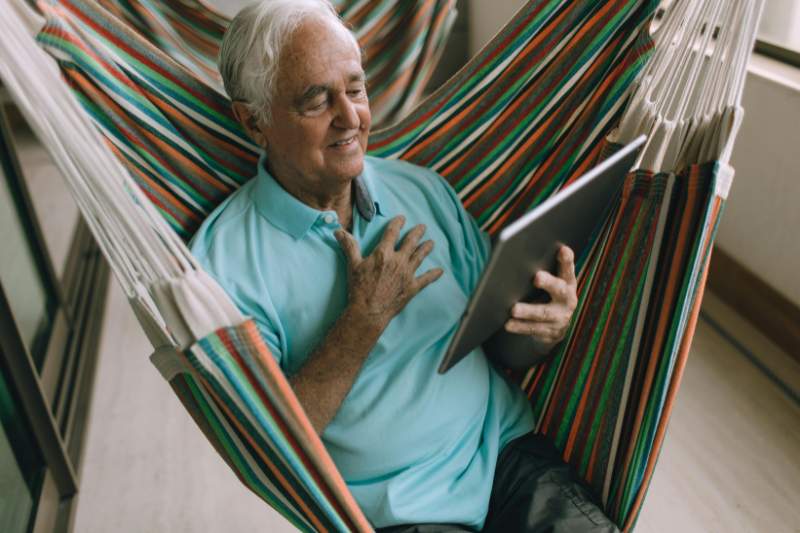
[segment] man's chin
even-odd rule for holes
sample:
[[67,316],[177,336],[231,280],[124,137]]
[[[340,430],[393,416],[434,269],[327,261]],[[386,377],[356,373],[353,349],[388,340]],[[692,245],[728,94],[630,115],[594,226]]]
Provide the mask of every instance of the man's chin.
[[364,163],[364,158],[362,154],[357,160],[348,161],[343,164],[336,165],[333,170],[332,174],[344,181],[351,181],[363,173]]

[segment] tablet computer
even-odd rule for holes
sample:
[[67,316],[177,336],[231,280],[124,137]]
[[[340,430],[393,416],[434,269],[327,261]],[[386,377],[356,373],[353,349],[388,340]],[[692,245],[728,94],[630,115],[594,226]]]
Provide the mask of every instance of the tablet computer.
[[531,337],[506,332],[503,326],[510,316],[510,310],[516,302],[547,301],[548,297],[544,291],[534,288],[532,282],[535,273],[540,270],[556,271],[556,252],[562,244],[572,248],[576,258],[580,257],[605,219],[624,182],[626,176],[634,164],[639,150],[646,140],[641,136],[615,153],[575,181],[504,229],[494,243],[490,259],[467,306],[458,328],[438,369],[443,374],[479,345],[486,345],[497,361],[510,368],[524,368],[540,362],[549,356],[537,352],[535,342]]

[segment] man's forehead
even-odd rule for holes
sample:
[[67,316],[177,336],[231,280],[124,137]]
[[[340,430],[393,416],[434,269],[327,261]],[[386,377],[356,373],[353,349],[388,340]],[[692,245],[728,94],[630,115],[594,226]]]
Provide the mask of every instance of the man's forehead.
[[279,84],[293,93],[302,92],[315,85],[326,86],[335,86],[342,82],[347,83],[365,80],[365,76],[361,61],[361,52],[346,33],[347,29],[334,27],[332,23],[319,21],[308,21],[299,27],[288,42],[278,72]]

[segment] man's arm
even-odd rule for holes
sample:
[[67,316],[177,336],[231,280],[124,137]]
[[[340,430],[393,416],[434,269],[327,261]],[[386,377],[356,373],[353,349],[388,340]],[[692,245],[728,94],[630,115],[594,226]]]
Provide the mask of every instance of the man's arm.
[[414,226],[396,249],[396,243],[405,219],[401,215],[390,222],[382,238],[371,255],[362,257],[356,241],[349,233],[339,229],[335,235],[348,261],[348,304],[324,339],[301,368],[289,381],[316,431],[321,434],[333,418],[353,384],[363,363],[389,323],[415,295],[442,275],[442,268],[432,269],[417,277],[415,272],[433,248],[433,242],[429,240],[418,244],[426,228],[422,225]]

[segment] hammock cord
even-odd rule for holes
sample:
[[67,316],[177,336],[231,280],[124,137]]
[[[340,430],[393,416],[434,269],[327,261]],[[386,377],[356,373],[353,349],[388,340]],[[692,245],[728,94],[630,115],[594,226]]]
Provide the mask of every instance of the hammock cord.
[[35,42],[34,36],[44,21],[24,3],[4,3],[0,7],[0,77],[33,130],[50,152],[66,181],[81,211],[124,291],[139,315],[149,323],[148,336],[160,346],[167,342],[178,347],[185,347],[219,328],[241,323],[243,317],[220,287],[206,274],[202,272],[186,246],[168,226],[112,152],[73,94],[64,83],[57,65]]

